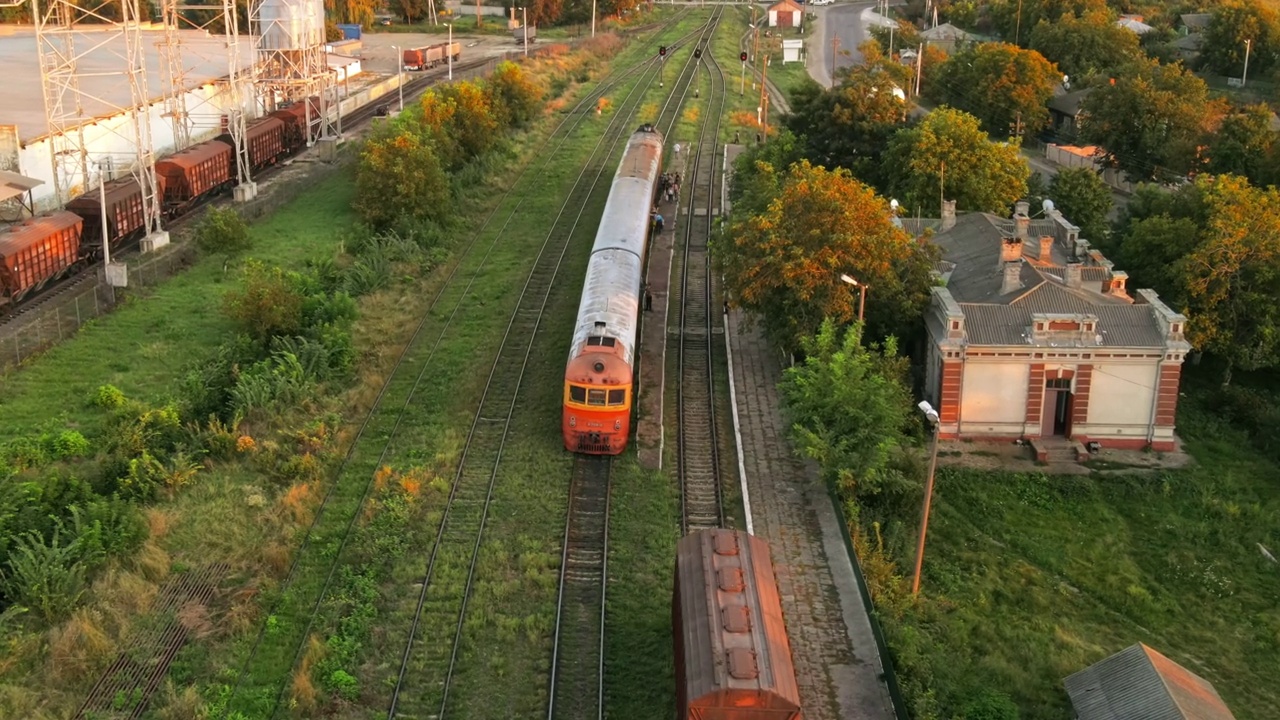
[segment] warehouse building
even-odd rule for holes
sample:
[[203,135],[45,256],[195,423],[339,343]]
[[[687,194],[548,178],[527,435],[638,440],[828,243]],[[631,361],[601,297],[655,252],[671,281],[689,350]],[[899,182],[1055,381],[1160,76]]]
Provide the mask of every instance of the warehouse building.
[[1234,720],[1234,716],[1211,683],[1148,646],[1138,643],[1066,678],[1064,684],[1072,703],[1077,720]]

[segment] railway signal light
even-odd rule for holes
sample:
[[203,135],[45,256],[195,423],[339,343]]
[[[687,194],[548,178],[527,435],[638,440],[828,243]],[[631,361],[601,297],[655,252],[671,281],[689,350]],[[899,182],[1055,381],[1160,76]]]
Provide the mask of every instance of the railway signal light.
[[741,52],[740,53],[740,61],[745,63],[747,59],[747,54],[745,51]]
[[664,45],[659,47],[659,55],[664,58],[667,52],[667,46]]

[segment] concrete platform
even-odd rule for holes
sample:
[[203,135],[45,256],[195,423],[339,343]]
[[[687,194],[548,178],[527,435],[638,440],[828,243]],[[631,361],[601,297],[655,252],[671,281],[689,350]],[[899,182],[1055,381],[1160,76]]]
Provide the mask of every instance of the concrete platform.
[[[647,469],[662,469],[665,443],[664,410],[666,356],[671,270],[675,245],[679,197],[674,203],[660,202],[657,209],[664,219],[664,231],[651,240],[646,267],[646,279],[652,300],[652,310],[642,312],[638,354],[640,371],[637,395],[639,405],[636,423],[636,445],[640,464]],[[663,169],[665,172],[686,174],[682,157]]]

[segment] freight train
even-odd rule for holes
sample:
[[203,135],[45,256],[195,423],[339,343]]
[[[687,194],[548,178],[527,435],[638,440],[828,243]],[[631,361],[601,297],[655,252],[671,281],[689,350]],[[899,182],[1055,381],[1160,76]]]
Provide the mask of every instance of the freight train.
[[562,428],[565,447],[573,453],[618,455],[627,447],[634,390],[633,372],[646,249],[663,145],[662,134],[647,124],[631,135],[612,183],[590,257],[565,375]]
[[[145,228],[141,187],[135,177],[108,181],[104,187],[74,199],[61,211],[46,213],[0,229],[0,307],[16,303],[67,273],[81,263],[91,262],[102,256],[103,198],[106,206],[107,240],[112,253],[139,239]],[[237,160],[231,135],[225,134],[213,140],[200,143],[155,162],[157,192],[165,219],[175,218],[234,186],[237,181]],[[302,150],[314,134],[308,123],[318,116],[318,98],[312,98],[305,103],[296,103],[248,124],[245,139],[250,169],[256,173]]]

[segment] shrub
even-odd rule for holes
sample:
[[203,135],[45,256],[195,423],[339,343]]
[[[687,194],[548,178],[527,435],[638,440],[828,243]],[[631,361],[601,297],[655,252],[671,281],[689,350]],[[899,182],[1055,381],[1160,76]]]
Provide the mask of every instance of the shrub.
[[450,215],[452,207],[450,185],[440,157],[434,144],[408,131],[378,133],[366,143],[356,172],[356,196],[353,204],[364,220],[376,228],[385,228],[403,217],[440,222]]
[[1018,720],[1019,714],[1016,704],[1003,692],[984,688],[972,694],[963,706],[962,715],[964,720]]
[[227,264],[235,257],[251,249],[252,243],[248,227],[238,212],[233,207],[210,207],[195,230],[195,242],[201,252],[210,255],[219,254],[224,257],[224,272]]
[[293,278],[277,267],[268,267],[258,262],[249,262],[245,269],[243,286],[239,289],[228,292],[224,299],[225,313],[251,338],[264,343],[274,336],[297,334],[302,327],[304,296],[299,291]]
[[485,88],[490,98],[491,105],[503,124],[514,127],[524,127],[535,117],[540,106],[543,95],[543,88],[517,64],[509,62],[499,64],[487,81]]
[[272,409],[279,411],[291,407],[305,397],[311,388],[310,379],[296,357],[289,352],[277,352],[270,358],[255,364],[241,375],[231,393],[231,407],[237,414],[246,415],[256,411]]
[[80,432],[73,430],[65,430],[53,435],[47,435],[45,441],[51,455],[56,459],[66,459],[90,455],[91,447],[89,442]]
[[109,410],[114,410],[124,405],[126,398],[123,392],[114,386],[109,384],[105,384],[97,388],[92,399],[92,403],[98,407]]
[[77,536],[68,541],[64,538],[62,526],[60,522],[48,541],[37,532],[29,532],[18,540],[9,556],[9,567],[0,574],[0,584],[11,601],[32,609],[49,624],[68,614],[78,604],[86,589],[86,577],[93,564],[101,558],[97,553],[87,552]]
[[357,680],[351,675],[342,669],[337,669],[330,674],[327,680],[327,684],[330,689],[346,700],[353,701],[359,698],[359,689]]

